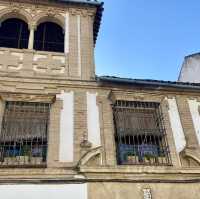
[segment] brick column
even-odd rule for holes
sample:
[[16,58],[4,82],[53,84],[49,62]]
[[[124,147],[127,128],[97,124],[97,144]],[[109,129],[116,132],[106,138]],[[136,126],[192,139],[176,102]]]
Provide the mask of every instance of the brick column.
[[78,28],[77,13],[74,11],[72,9],[69,15],[69,58],[68,56],[69,64],[69,76],[72,77],[78,77]]
[[89,13],[86,12],[84,16],[83,14],[81,17],[81,57],[82,75],[82,79],[88,80],[93,79],[95,78],[94,59],[93,50],[94,52],[93,35],[93,16],[89,16]]
[[112,165],[112,166],[116,165],[116,148],[114,136],[114,130],[113,117],[112,102],[106,97],[108,96],[100,96],[102,97],[98,97],[98,101],[100,116],[100,126],[103,151],[103,164],[108,165]]
[[62,101],[60,100],[56,100],[56,101],[51,107],[49,124],[48,141],[48,145],[47,162],[47,167],[56,167],[59,161],[59,145],[60,141],[59,137],[60,127],[60,114],[62,106]]
[[86,91],[76,91],[74,94],[74,160],[75,162],[79,161],[85,150],[84,148],[81,148],[81,145],[86,138],[84,137],[87,137],[87,106],[86,95]]

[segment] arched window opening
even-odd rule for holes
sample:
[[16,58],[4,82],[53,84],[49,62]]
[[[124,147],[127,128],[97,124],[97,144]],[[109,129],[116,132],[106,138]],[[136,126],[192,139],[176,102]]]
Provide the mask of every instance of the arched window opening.
[[0,28],[0,47],[16,48],[21,49],[26,49],[28,48],[29,34],[28,24],[22,20],[15,18],[11,18],[2,22]]
[[64,52],[64,35],[62,27],[54,23],[50,22],[46,22],[42,23],[38,26],[36,31],[35,32],[34,49],[36,50],[47,51],[60,52]]

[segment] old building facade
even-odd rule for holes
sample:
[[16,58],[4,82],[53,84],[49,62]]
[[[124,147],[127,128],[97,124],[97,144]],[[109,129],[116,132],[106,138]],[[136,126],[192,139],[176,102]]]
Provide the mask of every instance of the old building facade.
[[19,198],[78,199],[133,199],[199,199],[200,195],[200,88],[199,84],[194,84],[149,80],[140,80],[111,77],[99,77],[95,76],[94,49],[103,10],[103,4],[97,1],[75,0],[52,1],[14,0],[1,0],[0,5],[0,157],[0,195],[7,199]]

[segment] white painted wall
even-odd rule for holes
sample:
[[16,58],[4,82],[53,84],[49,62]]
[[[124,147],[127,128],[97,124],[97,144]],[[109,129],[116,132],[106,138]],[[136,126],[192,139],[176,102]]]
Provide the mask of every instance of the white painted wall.
[[198,109],[199,105],[200,107],[200,102],[198,102],[195,100],[188,100],[189,108],[190,108],[190,112],[192,117],[193,123],[195,130],[196,135],[198,140],[199,145],[200,143],[200,115]]
[[169,108],[169,116],[171,125],[174,138],[175,142],[176,149],[179,154],[183,149],[184,149],[186,145],[186,141],[184,133],[179,114],[177,105],[175,97],[171,99],[166,99],[168,100]]
[[200,75],[199,77],[200,71],[200,53],[195,54],[191,55],[185,57],[180,74],[178,80],[182,82],[189,82],[196,83],[200,83]]
[[87,189],[87,184],[69,184],[65,185],[0,185],[0,195],[2,199],[53,199],[68,199],[66,198],[73,199],[86,199],[88,198]]
[[69,13],[66,13],[65,16],[65,53],[68,54],[69,52]]
[[71,90],[71,92],[62,92],[61,94],[57,95],[57,99],[61,99],[63,102],[63,107],[61,111],[60,124],[60,136],[59,155],[59,161],[62,162],[73,162],[74,144],[74,94]]
[[91,142],[93,147],[96,147],[101,145],[100,131],[99,114],[99,109],[97,105],[96,99],[97,95],[97,93],[91,93],[87,92],[87,118],[88,136],[88,141]]

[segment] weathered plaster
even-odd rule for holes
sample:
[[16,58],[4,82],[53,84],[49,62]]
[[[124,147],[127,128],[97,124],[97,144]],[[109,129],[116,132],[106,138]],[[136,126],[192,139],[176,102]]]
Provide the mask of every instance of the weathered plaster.
[[69,53],[69,14],[68,11],[65,15],[65,46],[64,44],[65,48],[65,52],[66,54]]
[[196,135],[198,140],[199,145],[200,143],[200,114],[199,112],[200,102],[197,102],[197,100],[188,100],[190,111],[192,118],[193,123],[195,130]]
[[88,141],[91,142],[93,147],[96,147],[101,145],[100,130],[99,115],[99,111],[98,107],[96,103],[97,94],[95,93],[91,93],[87,92],[87,117],[88,135]]
[[186,141],[185,136],[183,130],[182,124],[181,123],[180,116],[179,114],[177,105],[175,97],[171,99],[167,99],[168,101],[169,107],[169,111],[170,121],[172,129],[175,142],[176,149],[179,154],[183,149],[184,149],[186,145]]
[[1,185],[0,188],[0,194],[2,198],[8,199],[12,199],[20,197],[20,199],[28,199],[26,198],[33,199],[37,198],[50,199],[58,199],[56,198],[63,199],[69,198],[72,199],[87,199],[87,184],[72,184],[58,185],[54,184],[52,185],[48,184],[50,185]]
[[63,107],[61,111],[60,124],[60,136],[59,155],[59,161],[62,162],[73,162],[73,151],[74,141],[73,143],[74,137],[74,96],[73,92],[69,92],[69,93],[64,92],[59,95],[57,95],[57,98],[62,100],[63,102]]

